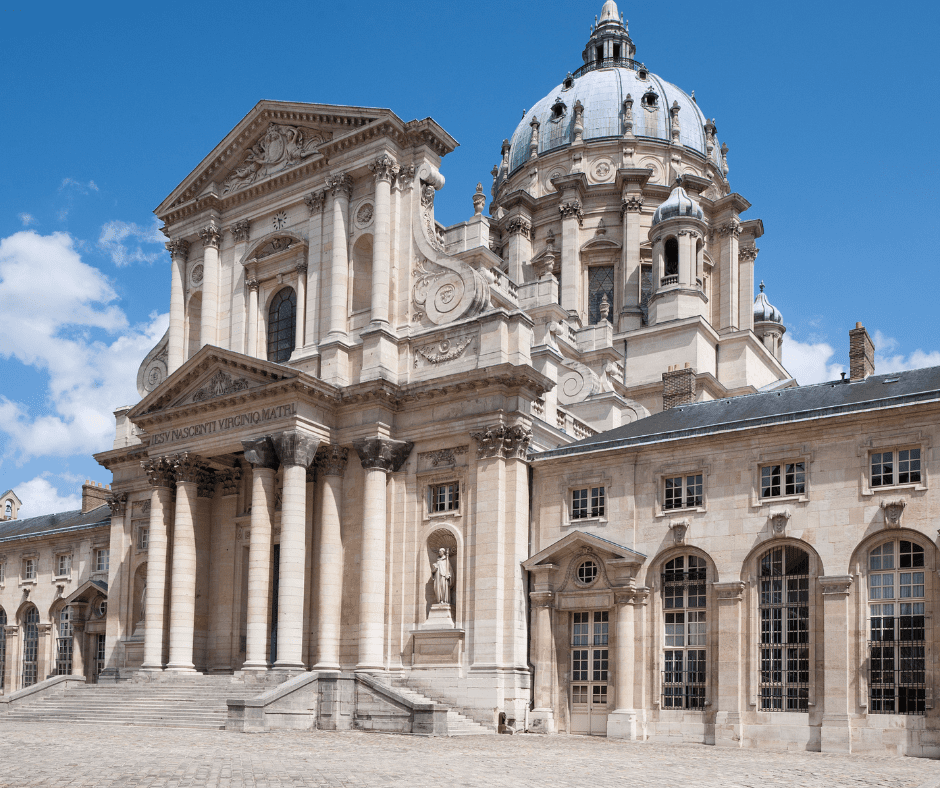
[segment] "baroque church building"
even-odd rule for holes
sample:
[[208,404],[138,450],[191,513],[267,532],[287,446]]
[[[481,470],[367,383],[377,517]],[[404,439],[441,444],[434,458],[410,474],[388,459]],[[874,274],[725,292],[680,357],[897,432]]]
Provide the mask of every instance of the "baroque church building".
[[534,105],[502,145],[488,197],[478,185],[468,220],[446,228],[434,219],[443,159],[458,143],[431,118],[406,122],[387,109],[260,101],[157,208],[172,256],[169,330],[138,370],[139,404],[118,409],[114,447],[95,456],[111,473],[108,582],[70,584],[40,603],[25,601],[16,577],[29,528],[0,533],[6,564],[6,699],[30,684],[21,669],[31,625],[49,627],[56,612],[102,597],[107,613],[93,680],[155,684],[221,675],[257,688],[257,699],[228,702],[228,726],[240,730],[292,727],[409,729],[448,732],[442,708],[492,727],[749,746],[940,755],[940,727],[931,692],[938,679],[936,631],[929,614],[938,595],[936,513],[927,482],[934,468],[940,369],[875,377],[871,339],[861,324],[850,333],[851,379],[799,388],[781,364],[784,321],[753,276],[763,226],[728,180],[728,149],[693,97],[646,69],[613,0],[606,0],[576,68]]

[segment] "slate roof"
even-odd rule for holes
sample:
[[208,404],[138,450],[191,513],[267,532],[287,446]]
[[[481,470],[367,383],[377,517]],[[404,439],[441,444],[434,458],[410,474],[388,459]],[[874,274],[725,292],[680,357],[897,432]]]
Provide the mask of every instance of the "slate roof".
[[557,457],[647,444],[773,425],[820,419],[849,413],[892,408],[940,400],[940,366],[922,369],[872,376],[862,381],[835,381],[703,402],[680,406],[556,449],[534,454],[531,458],[536,461]]
[[38,516],[37,517],[0,522],[0,543],[14,540],[53,535],[59,533],[83,530],[110,525],[110,509],[106,504],[84,513],[79,510]]

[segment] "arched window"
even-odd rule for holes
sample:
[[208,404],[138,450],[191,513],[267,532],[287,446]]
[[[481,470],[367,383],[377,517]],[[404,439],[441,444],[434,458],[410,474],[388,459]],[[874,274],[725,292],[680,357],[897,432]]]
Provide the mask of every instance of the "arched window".
[[672,284],[678,280],[666,281],[670,277],[678,277],[679,269],[679,250],[677,238],[670,238],[665,241],[664,248],[664,279],[663,284]]
[[296,317],[296,293],[292,287],[284,287],[273,298],[269,309],[268,332],[268,360],[276,362],[285,362],[289,359],[295,347]]
[[0,607],[0,690],[4,689],[5,664],[6,650],[6,638],[4,629],[7,624],[7,617],[6,613],[2,607]]
[[38,670],[39,612],[35,606],[31,606],[23,615],[23,654],[22,687],[27,688],[37,683]]
[[869,709],[871,713],[921,715],[926,713],[926,642],[925,627],[926,605],[925,548],[910,540],[894,539],[870,550],[868,562],[868,585],[870,636],[869,647]]
[[372,292],[373,247],[372,238],[368,235],[362,235],[352,248],[352,256],[351,311],[354,313],[370,309]]
[[809,555],[796,546],[788,545],[774,548],[763,554],[759,562],[760,655],[759,666],[760,674],[759,683],[760,711],[808,711],[810,655]]
[[664,621],[665,633],[663,661],[662,709],[703,709],[705,702],[707,649],[706,644],[706,567],[704,558],[693,555],[675,557],[666,563],[662,576]]
[[5,515],[7,519],[12,518],[12,501],[8,499],[5,503]]
[[56,648],[56,675],[71,675],[72,669],[73,635],[73,626],[71,616],[71,610],[70,606],[65,606],[58,613]]

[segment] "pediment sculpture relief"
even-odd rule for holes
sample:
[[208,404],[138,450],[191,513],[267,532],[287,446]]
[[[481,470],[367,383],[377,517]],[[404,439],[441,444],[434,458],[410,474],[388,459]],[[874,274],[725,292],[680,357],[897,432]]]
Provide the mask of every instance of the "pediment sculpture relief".
[[305,159],[317,153],[318,146],[329,140],[333,136],[328,132],[316,131],[299,127],[283,125],[272,122],[262,138],[252,146],[241,162],[223,183],[222,194],[226,195],[240,190],[271,175],[299,164]]

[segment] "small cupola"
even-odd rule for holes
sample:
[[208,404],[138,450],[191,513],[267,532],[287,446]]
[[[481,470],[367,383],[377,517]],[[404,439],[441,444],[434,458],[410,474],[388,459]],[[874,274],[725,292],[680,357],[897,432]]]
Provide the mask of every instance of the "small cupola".
[[12,489],[5,492],[0,498],[0,522],[4,521],[17,519],[19,508],[23,504]]
[[700,205],[690,197],[681,185],[681,180],[677,178],[672,191],[667,199],[655,210],[652,220],[653,227],[666,220],[676,217],[689,217],[700,220],[704,220],[704,214]]
[[783,324],[783,320],[782,315],[779,310],[770,303],[764,291],[766,286],[762,280],[759,286],[760,291],[754,303],[753,312],[754,323],[765,322],[770,322],[779,324]]
[[600,18],[595,18],[595,23],[592,27],[591,36],[582,54],[584,64],[596,64],[605,68],[625,65],[635,57],[636,48],[629,36],[628,28],[614,0],[606,0],[602,8]]
[[781,312],[770,303],[764,291],[765,287],[763,280],[760,284],[760,291],[754,303],[753,311],[754,331],[765,347],[778,361],[782,361],[782,345],[783,337],[786,331]]

